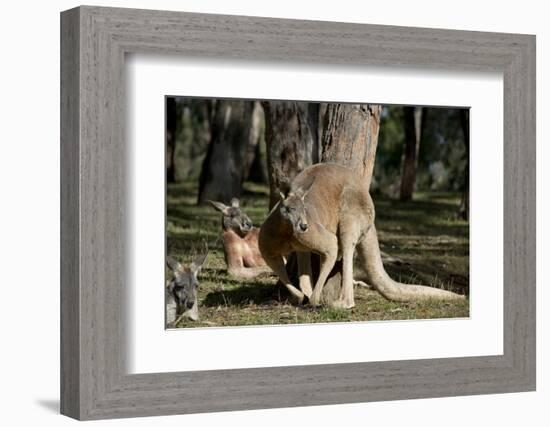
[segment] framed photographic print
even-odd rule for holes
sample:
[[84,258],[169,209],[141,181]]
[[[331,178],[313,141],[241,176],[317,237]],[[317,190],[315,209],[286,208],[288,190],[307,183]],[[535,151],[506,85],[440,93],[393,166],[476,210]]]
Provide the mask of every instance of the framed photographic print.
[[61,14],[61,162],[62,166],[61,401],[61,412],[78,420],[299,406],[535,390],[535,36],[82,6]]

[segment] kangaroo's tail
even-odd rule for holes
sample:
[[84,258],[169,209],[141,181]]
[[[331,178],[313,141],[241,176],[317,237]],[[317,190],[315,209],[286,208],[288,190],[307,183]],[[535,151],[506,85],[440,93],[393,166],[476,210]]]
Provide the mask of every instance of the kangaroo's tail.
[[386,298],[395,301],[408,301],[434,299],[441,300],[456,300],[465,299],[465,296],[444,290],[427,286],[407,284],[397,282],[390,278],[386,272],[383,265],[376,230],[374,225],[372,225],[364,238],[358,245],[357,250],[360,262],[366,272],[368,283]]

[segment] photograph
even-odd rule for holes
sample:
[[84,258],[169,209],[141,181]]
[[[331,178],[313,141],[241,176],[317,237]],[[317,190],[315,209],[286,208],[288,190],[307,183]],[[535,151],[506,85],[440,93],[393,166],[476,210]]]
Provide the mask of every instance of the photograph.
[[469,107],[333,103],[308,101],[204,98],[169,95],[165,99],[166,179],[166,266],[165,295],[167,329],[182,328],[459,318],[469,318],[469,138]]

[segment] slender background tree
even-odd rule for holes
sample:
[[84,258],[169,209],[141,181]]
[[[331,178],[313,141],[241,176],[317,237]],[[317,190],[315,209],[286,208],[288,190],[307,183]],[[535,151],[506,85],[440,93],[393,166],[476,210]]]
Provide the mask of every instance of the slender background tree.
[[199,180],[199,187],[198,202],[203,203],[208,200],[214,200],[228,203],[232,197],[240,197],[244,178],[251,163],[248,156],[249,152],[249,146],[256,143],[256,139],[259,138],[259,119],[255,118],[255,110],[260,106],[253,101],[220,100],[215,103],[211,121],[211,137]]
[[166,176],[167,182],[172,183],[176,182],[176,165],[175,160],[176,146],[177,126],[179,121],[178,119],[176,99],[172,97],[168,97],[166,100],[166,109],[165,113],[166,127],[166,144],[167,148],[166,153],[166,168],[167,166]]
[[400,200],[405,201],[411,200],[414,192],[416,180],[416,172],[419,152],[422,135],[422,123],[425,116],[422,107],[407,107],[403,107],[404,129],[405,134],[402,166],[402,170],[400,192]]
[[459,112],[460,116],[460,120],[465,146],[465,155],[464,178],[464,183],[463,190],[459,212],[460,217],[465,220],[469,220],[469,165],[470,167],[469,158],[470,151],[469,148],[470,133],[469,118],[469,110],[465,109],[461,109]]

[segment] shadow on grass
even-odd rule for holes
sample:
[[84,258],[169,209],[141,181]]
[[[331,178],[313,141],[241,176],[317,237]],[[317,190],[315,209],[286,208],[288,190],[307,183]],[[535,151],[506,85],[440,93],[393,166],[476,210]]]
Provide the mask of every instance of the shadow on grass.
[[278,286],[270,285],[265,285],[254,283],[247,283],[234,288],[222,290],[212,291],[207,294],[201,305],[208,307],[225,306],[241,306],[253,304],[258,305],[269,305],[276,304],[284,300],[281,290]]
[[458,205],[456,201],[459,197],[446,194],[419,195],[423,198],[429,197],[429,200],[416,200],[405,202],[379,197],[375,197],[376,217],[379,230],[398,231],[404,235],[419,234],[425,237],[430,236],[456,236],[463,237],[468,235],[469,226],[467,222],[458,219]]
[[395,280],[403,283],[418,284],[445,289],[463,295],[469,295],[469,279],[466,275],[454,273],[441,269],[436,266],[427,264],[413,264],[406,266],[401,266],[390,264],[385,264],[384,267],[389,276]]

